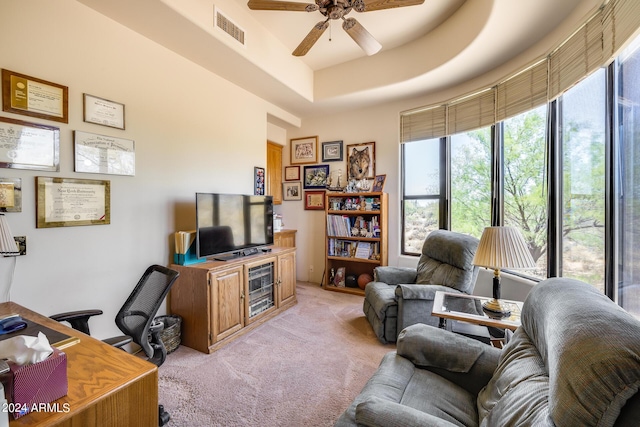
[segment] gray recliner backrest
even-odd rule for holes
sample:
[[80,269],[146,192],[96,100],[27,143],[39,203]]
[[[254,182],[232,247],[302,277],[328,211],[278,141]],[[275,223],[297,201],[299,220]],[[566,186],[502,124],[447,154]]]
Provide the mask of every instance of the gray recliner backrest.
[[473,292],[478,274],[479,268],[471,264],[478,246],[479,240],[475,237],[447,230],[437,230],[430,233],[424,243],[421,256],[417,268],[417,284],[429,284],[446,286],[469,294]]

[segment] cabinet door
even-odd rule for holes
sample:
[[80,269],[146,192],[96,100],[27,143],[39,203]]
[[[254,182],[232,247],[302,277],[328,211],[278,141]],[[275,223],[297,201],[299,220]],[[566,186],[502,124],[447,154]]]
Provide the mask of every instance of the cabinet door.
[[266,180],[266,195],[273,195],[273,204],[282,204],[282,146],[271,142],[267,142],[267,157]]
[[279,306],[285,305],[296,300],[296,270],[295,251],[287,254],[281,255],[278,258],[278,276]]
[[215,343],[240,330],[244,325],[244,289],[243,270],[242,265],[219,272],[210,273],[209,281],[211,288],[211,317],[213,336],[210,343]]
[[245,308],[246,317],[245,320],[246,325],[250,324],[276,309],[276,291],[275,287],[276,261],[276,257],[270,257],[265,259],[245,264],[246,289]]

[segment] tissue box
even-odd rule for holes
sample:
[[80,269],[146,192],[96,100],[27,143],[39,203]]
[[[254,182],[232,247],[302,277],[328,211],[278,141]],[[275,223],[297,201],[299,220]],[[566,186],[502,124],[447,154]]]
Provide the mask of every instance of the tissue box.
[[10,361],[8,363],[10,368],[7,394],[8,408],[16,419],[32,411],[44,411],[48,412],[65,409],[52,407],[49,403],[66,395],[68,390],[67,373],[67,358],[64,352],[54,348],[52,354],[44,361],[29,365],[20,366]]

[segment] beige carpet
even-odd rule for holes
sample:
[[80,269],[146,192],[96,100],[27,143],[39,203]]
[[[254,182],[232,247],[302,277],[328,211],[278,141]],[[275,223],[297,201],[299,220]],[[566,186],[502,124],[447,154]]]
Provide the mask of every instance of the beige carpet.
[[189,426],[289,426],[296,427],[331,426],[359,392],[377,367],[383,355],[395,349],[395,345],[382,345],[375,336],[362,311],[363,297],[322,290],[317,284],[299,282],[297,288],[298,304],[224,347],[209,355],[181,346],[167,357],[167,361],[159,368],[159,391],[160,401],[171,415],[170,427]]

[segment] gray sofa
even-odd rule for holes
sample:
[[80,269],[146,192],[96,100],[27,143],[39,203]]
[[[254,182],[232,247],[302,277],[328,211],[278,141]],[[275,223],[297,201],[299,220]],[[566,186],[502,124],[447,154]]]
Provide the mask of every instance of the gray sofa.
[[522,312],[522,325],[503,349],[499,350],[472,339],[422,324],[412,325],[400,333],[396,350],[385,355],[378,369],[351,405],[336,422],[336,426],[505,426],[639,426],[640,419],[640,322],[588,284],[571,279],[553,278],[535,285],[526,300]]
[[383,343],[396,342],[397,334],[406,327],[418,323],[438,326],[438,319],[431,316],[435,291],[457,292],[471,294],[474,290],[479,268],[471,264],[479,242],[477,238],[467,235],[446,230],[437,230],[430,233],[423,244],[421,257],[416,268],[390,267],[377,267],[374,271],[374,281],[366,284],[363,310],[377,337]]

